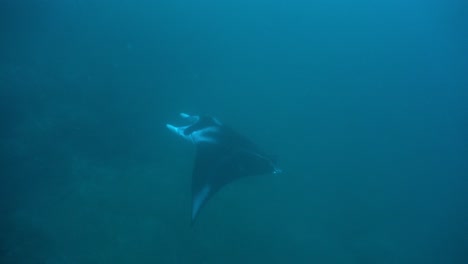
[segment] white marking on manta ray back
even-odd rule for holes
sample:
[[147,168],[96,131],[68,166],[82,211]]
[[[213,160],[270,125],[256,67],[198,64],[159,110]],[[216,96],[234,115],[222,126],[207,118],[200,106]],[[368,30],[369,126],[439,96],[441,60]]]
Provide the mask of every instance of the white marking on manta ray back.
[[222,124],[218,119],[213,117],[212,120],[213,118],[213,120],[217,125],[222,126]]
[[180,113],[180,116],[183,118],[188,118],[191,116],[185,113]]
[[172,125],[168,124],[166,124],[166,127],[171,131],[185,139],[191,141],[192,139],[184,134],[184,130],[189,126],[181,127],[176,127]]
[[211,135],[207,135],[208,133],[212,133],[217,134],[215,133],[219,131],[219,128],[217,127],[211,126],[213,127],[209,127],[196,131],[192,132],[190,136],[191,136],[192,142],[195,144],[203,142],[210,143],[215,143],[217,142],[216,138]]
[[192,212],[192,219],[194,219],[194,218],[198,212],[202,204],[207,197],[211,189],[212,188],[208,185],[207,185],[203,187],[203,188],[196,196],[194,200],[194,202]]

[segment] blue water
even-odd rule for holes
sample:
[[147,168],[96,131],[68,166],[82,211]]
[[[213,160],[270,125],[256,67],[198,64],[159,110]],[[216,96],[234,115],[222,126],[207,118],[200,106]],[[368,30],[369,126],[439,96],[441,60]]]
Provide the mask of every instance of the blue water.
[[[468,263],[468,4],[464,0],[430,1],[269,1],[263,0],[215,1],[172,0],[148,1],[0,0],[0,216],[0,263],[412,263]],[[175,121],[179,112],[213,114],[278,157],[283,174],[245,178],[226,187],[207,204],[195,225],[190,227],[190,179],[195,149],[169,132],[164,125]]]

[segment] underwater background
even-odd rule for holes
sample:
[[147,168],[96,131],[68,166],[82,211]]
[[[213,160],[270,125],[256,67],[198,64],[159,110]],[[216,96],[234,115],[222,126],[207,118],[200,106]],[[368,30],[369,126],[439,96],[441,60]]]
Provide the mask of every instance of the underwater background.
[[[117,0],[0,0],[0,263],[203,263],[468,263],[468,2],[463,0],[357,1],[176,0],[141,1]],[[204,207],[195,225],[190,227],[190,180],[195,148],[165,129],[165,123],[177,123],[179,112],[213,114],[278,157],[283,174],[248,177],[228,185]]]

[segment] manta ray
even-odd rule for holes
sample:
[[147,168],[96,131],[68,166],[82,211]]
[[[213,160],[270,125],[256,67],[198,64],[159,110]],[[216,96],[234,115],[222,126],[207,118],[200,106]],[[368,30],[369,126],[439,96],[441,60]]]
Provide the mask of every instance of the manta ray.
[[213,117],[205,115],[199,116],[182,113],[179,115],[190,124],[183,126],[176,126],[168,124],[165,126],[171,131],[192,143],[196,146],[196,153],[192,176],[192,197],[191,222],[193,223],[200,211],[210,198],[222,188],[235,180],[248,176],[267,174],[271,173],[276,174],[281,172],[273,158],[267,154],[251,141],[231,128],[223,124],[217,119]]

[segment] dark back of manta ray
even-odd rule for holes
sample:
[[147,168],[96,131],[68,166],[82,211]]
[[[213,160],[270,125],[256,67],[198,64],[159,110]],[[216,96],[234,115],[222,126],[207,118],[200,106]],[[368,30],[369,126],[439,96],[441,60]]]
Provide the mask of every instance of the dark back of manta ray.
[[217,143],[201,143],[197,144],[196,157],[192,180],[192,191],[200,190],[207,184],[211,185],[212,190],[205,202],[209,200],[215,193],[225,185],[235,180],[243,177],[264,174],[273,173],[275,163],[274,159],[263,151],[255,144],[247,138],[238,133],[229,127],[225,126],[221,126],[216,138]]

